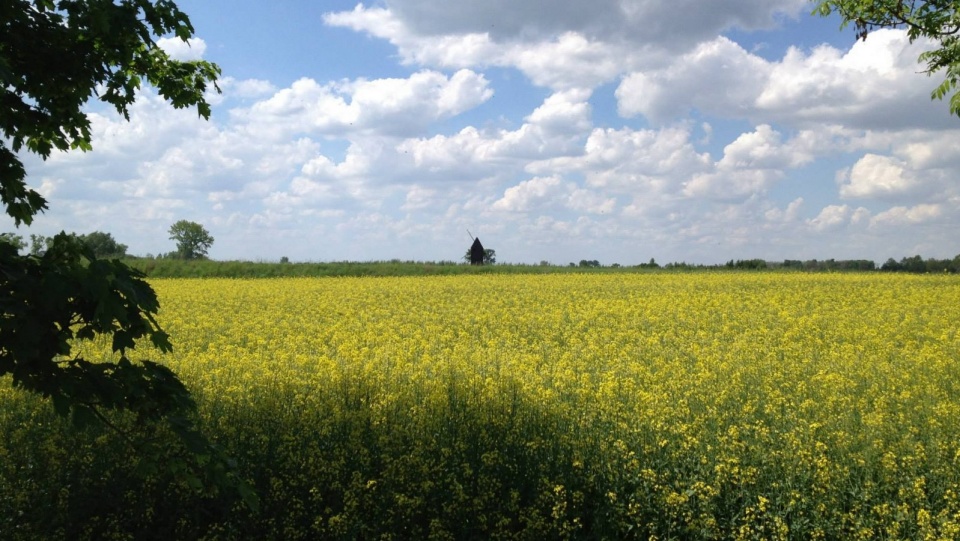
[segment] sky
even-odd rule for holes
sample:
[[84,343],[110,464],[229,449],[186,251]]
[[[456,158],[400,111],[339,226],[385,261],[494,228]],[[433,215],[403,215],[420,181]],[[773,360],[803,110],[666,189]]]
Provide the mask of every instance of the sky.
[[168,228],[180,219],[201,223],[215,239],[208,256],[217,260],[290,261],[461,261],[474,235],[504,263],[565,264],[585,260],[632,265],[649,261],[718,264],[733,259],[899,259],[905,256],[951,258],[960,253],[956,232],[960,223],[960,120],[929,94],[943,77],[925,75],[916,58],[932,44],[909,41],[902,30],[877,30],[861,42],[835,18],[815,17],[807,0],[503,0],[438,2],[434,0],[340,1],[179,0],[197,31],[191,43],[165,38],[158,41],[175,59],[207,59],[222,67],[221,94],[209,93],[214,113],[206,122],[193,110],[175,110],[148,88],[143,89],[128,121],[94,101],[87,108],[93,122],[93,151],[54,154],[47,161],[22,153],[30,184],[48,198],[50,209],[17,234],[106,231],[138,256],[175,251]]

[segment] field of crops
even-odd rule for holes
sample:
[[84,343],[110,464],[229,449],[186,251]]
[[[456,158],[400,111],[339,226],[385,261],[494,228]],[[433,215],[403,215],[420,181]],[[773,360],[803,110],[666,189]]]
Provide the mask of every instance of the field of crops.
[[[173,337],[176,351],[162,359],[182,377],[199,400],[205,431],[238,461],[238,469],[259,491],[262,506],[256,513],[220,496],[200,493],[183,484],[144,481],[131,472],[129,451],[110,431],[77,432],[55,417],[47,403],[0,386],[0,538],[192,539],[958,539],[960,532],[960,283],[956,277],[855,274],[652,273],[244,280],[154,280],[162,305],[160,322]],[[86,354],[103,356],[107,344],[89,344]]]

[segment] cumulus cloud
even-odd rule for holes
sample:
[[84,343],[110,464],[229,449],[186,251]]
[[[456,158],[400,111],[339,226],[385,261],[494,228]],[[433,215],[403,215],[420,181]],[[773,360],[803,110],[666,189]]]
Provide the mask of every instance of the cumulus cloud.
[[192,61],[201,60],[206,50],[206,44],[204,40],[199,38],[190,38],[186,41],[178,38],[161,38],[157,40],[157,45],[173,59],[181,61]]
[[554,93],[525,118],[525,122],[515,130],[479,130],[471,125],[450,136],[438,135],[429,138],[409,139],[397,145],[398,152],[410,158],[413,167],[430,173],[443,172],[447,178],[464,179],[476,179],[485,177],[497,167],[512,166],[520,168],[522,164],[531,160],[542,160],[579,151],[582,145],[583,135],[591,127],[590,107],[586,100],[591,93],[581,90],[572,90]]
[[619,113],[626,117],[640,115],[661,122],[684,115],[692,108],[733,117],[747,115],[752,111],[758,90],[766,83],[772,68],[770,63],[755,55],[748,53],[739,45],[724,37],[719,37],[701,44],[696,49],[675,59],[673,63],[660,68],[627,74],[621,82],[616,91]]
[[550,177],[536,177],[525,181],[504,191],[503,196],[493,204],[492,209],[499,211],[517,212],[530,210],[538,204],[549,201],[553,197],[568,191],[568,187],[559,177],[554,176]]
[[629,66],[667,60],[660,47],[607,41],[585,35],[574,30],[562,31],[554,35],[516,37],[503,41],[486,30],[466,31],[460,33],[422,34],[387,8],[368,8],[359,4],[353,11],[330,13],[324,16],[325,24],[349,28],[389,40],[397,49],[404,63],[451,69],[496,66],[517,68],[537,85],[559,90],[578,88],[591,88],[614,79]]
[[257,99],[272,95],[278,91],[277,87],[269,81],[260,79],[254,79],[238,80],[232,77],[224,77],[218,81],[218,85],[225,94],[243,99]]
[[948,131],[926,131],[910,133],[907,137],[898,133],[892,143],[893,152],[913,167],[921,170],[942,169],[948,169],[952,170],[960,167],[960,131],[954,130]]
[[798,148],[783,143],[781,134],[775,130],[770,125],[764,124],[757,127],[753,132],[741,134],[738,138],[724,149],[724,155],[717,166],[724,169],[741,168],[772,169],[784,169],[796,167],[810,161],[812,157],[802,146]]
[[684,185],[683,193],[690,197],[700,197],[723,201],[733,201],[743,199],[753,194],[766,192],[774,181],[783,178],[784,172],[776,170],[722,169],[715,172],[696,175]]
[[582,153],[533,162],[526,169],[537,174],[546,174],[550,172],[576,172],[584,175],[588,186],[615,193],[632,194],[642,193],[648,196],[655,194],[666,194],[676,190],[679,185],[678,179],[710,170],[711,166],[709,155],[697,152],[690,140],[690,132],[686,127],[678,126],[656,130],[611,129],[593,129],[583,146]]
[[392,136],[413,135],[423,130],[429,123],[455,116],[482,103],[494,95],[484,76],[469,70],[460,70],[449,77],[436,71],[425,70],[414,73],[406,79],[394,78],[348,81],[322,85],[310,78],[303,78],[265,100],[258,102],[246,109],[233,110],[234,117],[250,125],[250,129],[277,138],[299,133],[312,133],[320,135],[343,135],[350,132],[369,132]]
[[871,227],[893,227],[922,224],[933,221],[941,217],[944,212],[942,205],[936,204],[923,204],[911,207],[897,206],[877,214],[870,219],[870,223]]
[[692,197],[703,197],[719,200],[735,200],[765,193],[777,181],[785,177],[787,171],[809,163],[814,158],[811,149],[811,140],[804,131],[790,141],[783,141],[781,134],[768,125],[760,125],[752,132],[744,133],[725,147],[723,157],[715,163],[712,169],[695,175],[684,185],[683,194]]
[[808,52],[792,46],[778,62],[764,59],[723,36],[704,42],[667,65],[631,72],[624,77],[616,91],[620,113],[627,117],[641,115],[658,123],[685,116],[692,109],[727,118],[765,119],[802,128],[825,125],[843,125],[849,128],[887,129],[917,127],[946,127],[945,104],[930,101],[931,80],[917,75],[917,56],[931,47],[923,39],[910,43],[905,31],[884,29],[871,33],[870,39],[858,42],[846,52],[824,44]]
[[830,205],[823,208],[819,214],[814,218],[807,220],[807,224],[816,232],[821,232],[834,231],[852,224],[862,223],[865,219],[869,217],[869,211],[863,207],[855,208],[848,205]]
[[586,189],[575,189],[569,195],[567,201],[566,206],[573,210],[590,214],[610,214],[614,212],[616,207],[617,201],[615,197],[608,197],[601,193]]
[[840,196],[848,198],[881,198],[907,194],[917,186],[917,180],[911,172],[905,169],[905,163],[890,157],[868,153],[858,160],[844,180],[840,188]]
[[803,197],[798,197],[789,203],[785,209],[773,208],[764,212],[765,219],[769,222],[780,222],[789,223],[797,220],[804,203]]
[[[923,39],[911,43],[904,30],[881,29],[871,33],[869,39],[858,41],[846,53],[825,45],[807,53],[792,47],[781,61],[772,66],[768,81],[756,99],[756,107],[779,117],[808,122],[836,122],[839,118],[844,124],[873,128],[942,124],[944,107],[928,99],[933,84],[928,78],[918,76],[917,57],[932,46]],[[915,107],[904,107],[903,103],[912,103]]]
[[689,0],[667,3],[654,0],[603,0],[599,1],[573,0],[560,3],[537,0],[497,0],[481,4],[465,3],[438,3],[427,0],[390,0],[387,9],[391,21],[418,35],[428,36],[485,33],[500,41],[515,39],[537,40],[570,30],[592,38],[616,39],[639,43],[659,43],[672,48],[696,42],[729,28],[755,29],[774,27],[779,17],[796,15],[806,4],[801,0],[783,0],[776,2],[761,0],[742,0],[715,5]]

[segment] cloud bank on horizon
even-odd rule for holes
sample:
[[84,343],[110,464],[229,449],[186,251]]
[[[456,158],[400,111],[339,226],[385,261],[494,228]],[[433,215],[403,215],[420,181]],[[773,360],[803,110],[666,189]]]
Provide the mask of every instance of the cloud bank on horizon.
[[954,233],[960,220],[960,119],[949,116],[948,103],[929,100],[938,78],[921,75],[917,56],[932,45],[908,40],[903,31],[880,30],[859,42],[835,20],[812,17],[806,0],[733,0],[726,2],[639,0],[497,0],[482,3],[394,0],[373,4],[286,2],[281,7],[253,0],[180,0],[198,32],[192,42],[160,41],[177,59],[206,58],[225,70],[209,123],[192,111],[174,110],[147,88],[132,110],[130,123],[92,102],[94,152],[56,154],[45,162],[24,154],[29,182],[49,199],[51,208],[26,233],[107,231],[137,254],[173,251],[166,229],[180,218],[202,223],[216,239],[209,255],[216,259],[279,260],[460,260],[470,243],[469,229],[504,262],[565,264],[583,259],[628,265],[650,260],[718,264],[730,259],[884,259],[913,255],[944,258],[960,253]]

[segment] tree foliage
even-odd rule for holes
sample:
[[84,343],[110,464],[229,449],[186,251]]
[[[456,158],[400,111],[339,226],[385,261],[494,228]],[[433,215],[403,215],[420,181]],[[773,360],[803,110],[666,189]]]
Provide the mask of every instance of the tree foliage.
[[[483,265],[491,265],[496,263],[496,251],[493,249],[485,248],[483,254]],[[466,252],[462,259],[467,262],[471,262],[471,252],[468,248]]]
[[49,248],[53,241],[52,237],[49,238],[43,235],[35,234],[30,234],[30,254],[40,256]]
[[80,240],[91,249],[95,256],[99,258],[123,258],[126,254],[127,246],[116,241],[110,233],[95,231],[91,233],[79,236]]
[[[165,421],[194,459],[193,468],[179,469],[195,483],[202,479],[226,480],[229,461],[206,441],[194,425],[196,407],[189,392],[167,367],[147,360],[133,362],[129,356],[138,339],[148,340],[161,351],[170,351],[173,345],[154,319],[160,304],[141,273],[117,261],[100,260],[94,250],[78,237],[62,233],[49,242],[38,237],[36,253],[21,255],[14,245],[0,243],[0,376],[10,375],[15,386],[50,397],[57,412],[81,424],[96,419],[113,426],[105,414],[111,410],[136,417],[135,427],[145,427],[149,421]],[[47,201],[26,183],[26,173],[17,153],[31,152],[45,159],[55,150],[91,150],[90,121],[83,107],[95,95],[126,118],[140,88],[147,83],[176,108],[196,107],[201,117],[208,118],[211,110],[204,97],[209,85],[215,87],[220,68],[206,61],[182,62],[171,59],[154,41],[155,36],[173,35],[185,41],[194,34],[188,17],[169,0],[5,0],[0,5],[0,202],[19,228],[47,208]],[[117,356],[116,362],[84,359],[72,349],[76,341],[108,337]],[[139,447],[147,461],[156,450],[146,445]]]
[[172,225],[169,230],[170,240],[175,240],[177,244],[177,254],[180,259],[201,259],[207,256],[209,248],[213,245],[214,239],[209,233],[201,224],[185,220],[180,220]]
[[879,28],[904,28],[911,42],[925,37],[939,44],[938,48],[921,54],[917,61],[927,64],[924,72],[930,75],[944,71],[944,79],[932,93],[932,98],[941,99],[952,93],[950,100],[950,112],[960,116],[960,93],[957,88],[960,77],[960,4],[955,0],[818,0],[814,13],[824,16],[836,13],[842,18],[842,28],[852,23],[858,39],[867,39],[869,33]]
[[[70,358],[73,340],[93,339],[98,335],[112,335],[112,350],[119,353],[122,365],[128,365],[127,353],[139,338],[147,338],[162,351],[170,351],[172,347],[167,334],[160,329],[154,318],[159,306],[156,295],[138,272],[116,261],[97,259],[90,248],[77,237],[61,233],[42,257],[20,256],[10,244],[0,244],[0,265],[6,272],[6,279],[0,282],[0,308],[4,317],[0,332],[0,373],[12,374],[14,385],[52,397],[58,411],[85,410],[101,406],[116,409],[140,410],[141,404],[119,404],[131,397],[109,391],[116,384],[101,381],[96,385],[85,385],[84,377],[102,380],[103,374],[127,370],[104,363],[96,366],[80,357]],[[155,379],[157,366],[151,363],[143,372],[147,380]],[[151,416],[162,411],[150,412],[148,408],[143,415]]]
[[27,245],[22,236],[11,232],[0,233],[0,244],[5,244],[13,247],[17,251],[25,249]]

